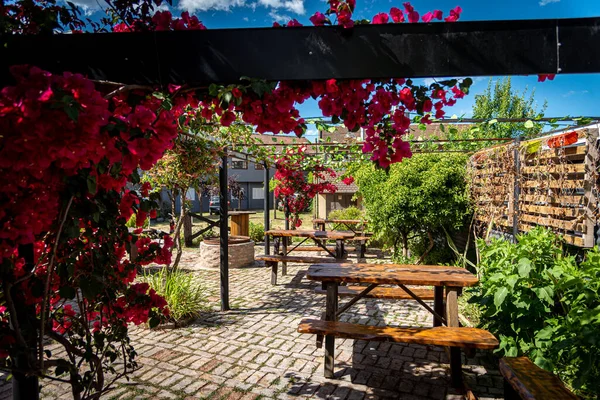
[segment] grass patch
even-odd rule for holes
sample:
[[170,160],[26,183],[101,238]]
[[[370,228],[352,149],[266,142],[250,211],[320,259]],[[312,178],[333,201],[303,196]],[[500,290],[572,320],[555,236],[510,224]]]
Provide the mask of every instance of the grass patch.
[[160,295],[164,297],[167,302],[170,311],[170,315],[166,317],[166,322],[177,322],[198,317],[201,312],[208,309],[208,302],[205,288],[204,288],[193,274],[178,270],[170,271],[164,268],[156,272],[147,272],[141,277],[141,281],[146,282]]

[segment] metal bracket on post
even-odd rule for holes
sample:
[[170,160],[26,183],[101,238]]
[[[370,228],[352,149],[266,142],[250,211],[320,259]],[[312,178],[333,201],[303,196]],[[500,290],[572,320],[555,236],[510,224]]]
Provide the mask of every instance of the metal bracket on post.
[[514,145],[515,143],[514,156],[514,182],[513,205],[513,240],[516,244],[517,240],[517,236],[519,232],[519,208],[520,186],[521,165],[520,158],[520,144],[521,140],[520,136],[515,138]]
[[[266,161],[263,163],[264,171],[264,231],[267,232],[270,228],[270,215],[269,192],[269,171],[267,162]],[[270,255],[270,238],[267,234],[264,237],[264,249],[265,255]]]
[[220,289],[221,311],[227,311],[230,309],[229,304],[229,287],[228,264],[228,198],[227,149],[226,147],[221,160],[221,164],[219,172],[220,198]]

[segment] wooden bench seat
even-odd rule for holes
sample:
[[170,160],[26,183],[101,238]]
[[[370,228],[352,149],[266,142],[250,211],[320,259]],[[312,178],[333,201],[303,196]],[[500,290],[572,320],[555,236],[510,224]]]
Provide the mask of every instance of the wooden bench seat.
[[[318,246],[298,246],[300,247],[296,247],[293,251],[297,251],[314,252],[322,252],[326,251],[322,248]],[[335,247],[332,247],[328,246],[327,249],[332,252],[335,252]]]
[[500,371],[504,378],[505,394],[505,399],[510,400],[522,399],[525,400],[543,399],[562,400],[573,400],[579,398],[566,388],[557,376],[537,366],[526,357],[505,357],[500,360]]
[[[400,300],[414,300],[407,292],[400,288],[380,287],[376,287],[364,297],[367,298],[391,299]],[[356,296],[367,288],[364,286],[338,286],[338,297],[347,297]],[[423,300],[434,300],[434,289],[412,288],[408,288]],[[315,292],[319,294],[326,294],[326,290],[316,287]]]
[[282,275],[286,275],[287,271],[287,262],[311,264],[330,263],[338,263],[344,260],[339,260],[334,258],[312,257],[289,255],[260,255],[255,257],[255,260],[264,261],[266,266],[271,268],[271,285],[277,285],[277,271],[279,262],[283,263],[282,268]]
[[303,319],[298,328],[299,333],[326,335],[331,335],[342,338],[361,340],[407,343],[465,348],[494,349],[498,347],[498,341],[490,332],[477,328],[453,327],[414,328],[382,327],[370,326],[341,322],[327,321],[315,319]]

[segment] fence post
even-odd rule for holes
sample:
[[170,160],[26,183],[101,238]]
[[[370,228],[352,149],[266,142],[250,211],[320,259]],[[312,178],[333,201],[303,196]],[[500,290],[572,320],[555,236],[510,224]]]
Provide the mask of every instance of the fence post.
[[598,172],[597,170],[599,157],[598,142],[599,128],[597,124],[596,128],[587,130],[587,150],[585,158],[584,198],[585,210],[585,220],[584,224],[585,228],[584,238],[584,247],[589,248],[594,247],[595,243],[595,233],[596,221],[595,212],[597,199],[594,189],[597,180]]
[[514,182],[513,205],[513,240],[516,244],[517,240],[517,236],[519,232],[519,207],[520,185],[521,164],[520,157],[520,147],[521,137],[519,136],[515,138],[514,143],[515,147],[514,152]]
[[229,288],[228,265],[228,197],[227,150],[227,146],[223,150],[224,154],[221,160],[221,164],[219,172],[220,198],[220,289],[221,311],[227,311],[230,309],[229,304]]

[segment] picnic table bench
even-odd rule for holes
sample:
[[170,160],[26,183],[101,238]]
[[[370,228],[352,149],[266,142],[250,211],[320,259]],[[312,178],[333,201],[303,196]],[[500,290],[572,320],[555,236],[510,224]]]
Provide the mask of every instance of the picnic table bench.
[[[353,233],[347,232],[306,230],[268,230],[265,234],[273,237],[274,241],[275,253],[281,253],[285,255],[295,250],[305,242],[310,239],[319,247],[333,258],[342,259],[344,255],[344,241],[351,239],[355,236]],[[287,237],[297,237],[305,239],[290,249],[289,250],[287,240],[280,240]],[[336,244],[334,253],[326,245],[326,240],[335,240]]]
[[500,360],[500,371],[504,378],[505,400],[515,400],[519,399],[528,400],[540,400],[544,399],[561,400],[574,400],[579,398],[568,390],[563,384],[557,376],[537,366],[526,357],[505,357]]
[[365,227],[368,221],[362,220],[340,219],[313,219],[313,227],[318,230],[325,231],[326,225],[329,223],[334,225],[333,230],[337,230],[341,226],[345,226],[349,230],[356,234],[364,230],[357,230],[356,227],[358,225]]
[[[298,332],[321,335],[325,335],[325,377],[330,378],[334,376],[334,361],[335,337],[339,337],[362,340],[375,340],[436,345],[449,347],[451,375],[453,386],[462,387],[462,372],[460,348],[492,349],[498,347],[498,341],[492,334],[482,329],[459,327],[457,296],[462,287],[475,285],[478,281],[477,277],[463,268],[440,266],[418,265],[374,264],[315,264],[310,267],[307,274],[308,279],[322,282],[322,290],[327,292],[325,320],[305,319],[299,325]],[[413,328],[375,327],[337,322],[340,315],[382,284],[398,286],[435,316],[432,328]],[[339,285],[345,283],[365,283],[369,285],[340,308],[338,305]],[[433,309],[414,291],[405,285],[434,286],[434,305]]]
[[366,243],[371,238],[372,234],[365,232],[364,229],[356,229],[357,224],[365,228],[367,221],[363,220],[339,219],[313,219],[313,227],[318,230],[325,231],[326,225],[328,223],[334,224],[334,230],[336,230],[342,225],[355,234],[355,236],[350,240],[357,243],[358,258],[364,258],[366,251]]
[[[277,275],[278,265],[280,262],[288,264],[287,262],[312,264],[319,263],[338,263],[339,260],[332,258],[311,257],[287,255],[261,255],[256,257],[256,260],[264,261],[266,266],[271,268],[271,284],[276,286],[277,282]],[[282,273],[282,275],[286,275],[286,273]]]

